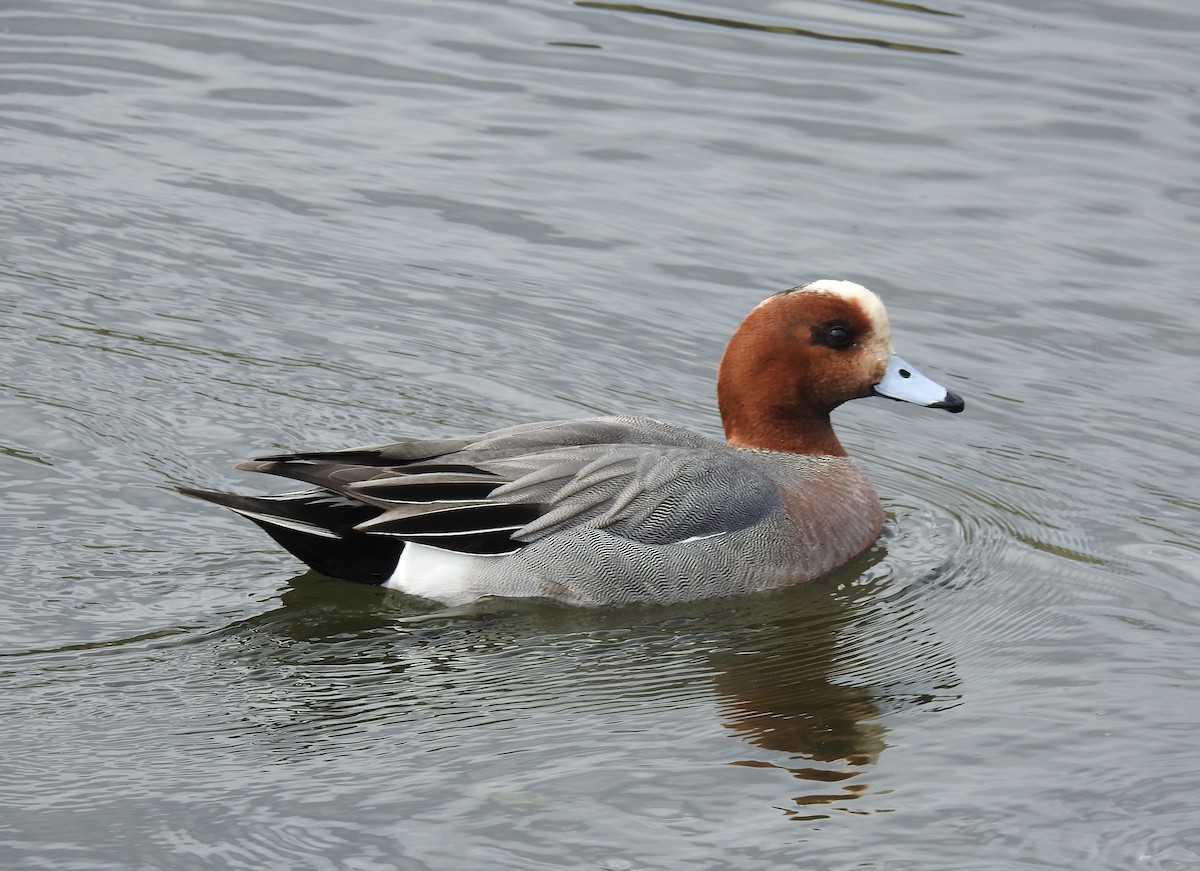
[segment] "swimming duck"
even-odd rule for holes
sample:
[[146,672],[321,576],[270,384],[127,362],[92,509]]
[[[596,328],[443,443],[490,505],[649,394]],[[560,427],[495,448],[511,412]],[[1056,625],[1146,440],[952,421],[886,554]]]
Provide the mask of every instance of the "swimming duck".
[[618,416],[533,423],[466,437],[415,440],[346,450],[264,456],[236,467],[297,480],[311,487],[277,496],[246,496],[181,487],[185,493],[226,507],[260,525],[279,544],[322,574],[396,589],[453,606],[488,596],[541,597],[575,605],[675,602],[743,594],[807,582],[841,565],[873,544],[885,517],[872,483],[847,455],[831,427],[830,412],[845,401],[875,395],[960,413],[965,403],[892,353],[887,315],[876,294],[850,281],[820,280],[773,295],[754,308],[734,333],[718,366],[717,397],[726,438],[723,443],[650,418]]

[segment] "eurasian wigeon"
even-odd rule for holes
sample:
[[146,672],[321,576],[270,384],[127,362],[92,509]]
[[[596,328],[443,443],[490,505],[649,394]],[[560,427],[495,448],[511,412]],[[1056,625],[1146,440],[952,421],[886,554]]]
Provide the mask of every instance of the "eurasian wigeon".
[[322,574],[392,588],[450,605],[465,604],[484,596],[541,597],[577,605],[672,602],[737,595],[807,582],[841,565],[873,544],[885,517],[873,485],[847,455],[831,427],[830,412],[846,400],[876,395],[959,413],[965,404],[892,353],[886,312],[876,294],[850,281],[819,280],[772,296],[756,307],[735,331],[720,362],[716,392],[727,441],[722,443],[657,420],[623,416],[526,424],[475,436],[410,441],[348,450],[270,456],[239,464],[238,469],[271,473],[316,487],[276,496],[253,497],[183,488],[184,493],[223,505],[257,523],[282,546]]

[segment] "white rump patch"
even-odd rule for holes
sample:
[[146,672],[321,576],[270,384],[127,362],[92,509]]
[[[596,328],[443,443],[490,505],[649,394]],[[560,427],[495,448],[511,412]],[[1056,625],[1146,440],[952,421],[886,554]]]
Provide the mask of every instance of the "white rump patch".
[[407,541],[405,545],[395,571],[381,586],[451,605],[466,604],[479,598],[480,592],[472,587],[470,580],[481,560],[496,559],[496,556],[467,554]]

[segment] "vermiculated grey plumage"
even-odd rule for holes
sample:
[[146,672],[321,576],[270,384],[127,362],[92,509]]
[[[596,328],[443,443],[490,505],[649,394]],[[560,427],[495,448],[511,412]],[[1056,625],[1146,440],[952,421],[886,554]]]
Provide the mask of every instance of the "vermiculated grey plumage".
[[[340,451],[268,456],[238,466],[315,485],[317,490],[260,498],[187,491],[247,515],[295,554],[324,573],[368,583],[386,583],[406,542],[482,557],[470,564],[480,595],[548,596],[578,603],[667,601],[738,593],[789,583],[794,575],[818,573],[828,567],[808,564],[794,546],[795,530],[780,492],[781,483],[808,483],[827,474],[860,475],[848,459],[732,450],[725,445],[662,422],[641,418],[611,417],[516,426],[471,438],[419,440]],[[835,559],[848,558],[861,535],[853,518],[858,505],[831,511],[852,528],[821,531],[847,540],[847,547],[835,549]],[[345,564],[316,555],[334,541]]]

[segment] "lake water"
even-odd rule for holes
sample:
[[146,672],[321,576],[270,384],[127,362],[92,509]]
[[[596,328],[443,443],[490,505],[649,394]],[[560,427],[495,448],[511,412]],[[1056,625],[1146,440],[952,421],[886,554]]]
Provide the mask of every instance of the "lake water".
[[[520,869],[921,869],[1200,869],[1200,465],[1195,441],[1200,398],[1200,9],[1193,0],[942,0],[931,5],[868,0],[643,6],[561,0],[315,3],[27,0],[0,7],[0,571],[0,867],[18,869]],[[245,521],[173,493],[174,483],[252,490],[269,486],[229,467],[250,454],[479,431],[534,420],[615,412],[655,415],[715,436],[714,365],[736,322],[766,294],[821,276],[860,280],[888,302],[898,352],[968,401],[959,417],[880,401],[856,402],[836,415],[843,441],[877,483],[891,520],[878,548],[825,580],[775,595],[663,609],[518,609],[476,620],[420,619],[420,603],[308,574]]]

